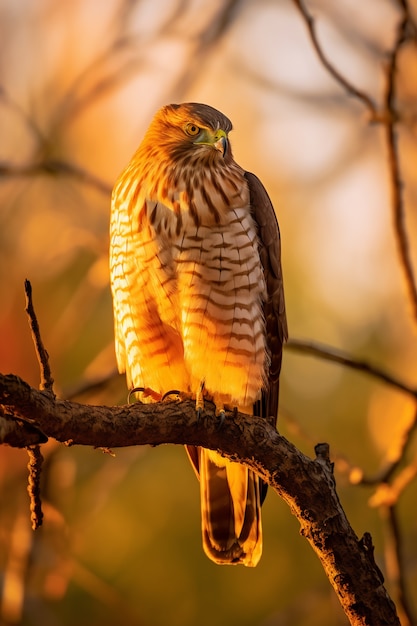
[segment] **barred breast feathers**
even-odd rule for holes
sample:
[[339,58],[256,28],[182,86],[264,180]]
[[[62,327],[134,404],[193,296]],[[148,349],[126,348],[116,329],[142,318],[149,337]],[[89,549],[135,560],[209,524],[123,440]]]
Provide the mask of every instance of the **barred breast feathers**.
[[[230,153],[226,160],[218,151],[206,146],[178,147],[179,142],[159,133],[156,141],[152,125],[130,164],[117,182],[114,193],[119,206],[118,228],[125,231],[122,245],[130,249],[130,262],[126,255],[124,262],[130,282],[130,296],[135,301],[122,303],[129,319],[119,331],[119,336],[127,333],[130,346],[126,352],[134,384],[152,385],[141,378],[145,375],[156,383],[155,375],[146,371],[146,355],[138,337],[149,336],[149,347],[163,351],[163,340],[167,342],[167,327],[180,334],[182,347],[170,337],[171,351],[167,360],[173,360],[173,349],[176,345],[184,364],[174,358],[194,393],[203,379],[208,390],[216,391],[221,401],[247,409],[259,397],[261,389],[265,386],[268,362],[263,311],[266,288],[258,251],[257,228],[251,214],[249,192],[243,169],[235,163]],[[152,303],[162,326],[150,332],[151,323],[136,319],[148,315]],[[122,360],[125,353],[122,346],[118,349]]]

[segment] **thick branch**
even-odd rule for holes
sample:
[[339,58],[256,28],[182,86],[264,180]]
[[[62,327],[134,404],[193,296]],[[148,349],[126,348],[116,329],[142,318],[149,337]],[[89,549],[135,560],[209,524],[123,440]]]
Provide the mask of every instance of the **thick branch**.
[[239,461],[254,469],[287,503],[300,522],[302,535],[309,541],[318,556],[351,624],[372,626],[376,624],[399,624],[394,605],[387,594],[382,582],[382,577],[374,561],[369,536],[359,540],[350,526],[337,496],[331,465],[321,446],[317,448],[318,457],[314,461],[299,451],[263,419],[232,412],[228,413],[221,429],[213,407],[208,404],[200,420],[196,420],[195,403],[191,400],[143,405],[138,403],[132,405],[112,407],[86,405],[55,399],[48,393],[36,390],[14,375],[0,376],[0,402],[6,407],[7,413],[33,424],[49,436],[63,442],[101,447],[112,447],[148,444],[155,445],[166,443],[198,445],[219,450],[230,459]]

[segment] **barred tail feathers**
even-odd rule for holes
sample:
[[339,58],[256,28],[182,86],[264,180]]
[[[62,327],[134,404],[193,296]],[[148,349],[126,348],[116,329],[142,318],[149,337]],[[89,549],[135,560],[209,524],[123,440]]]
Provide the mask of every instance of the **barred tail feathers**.
[[256,566],[262,554],[262,537],[260,491],[260,485],[258,476],[246,467],[237,463],[225,459],[217,453],[204,448],[198,448],[199,462],[203,545],[205,553],[210,559],[219,564],[241,564],[252,567]]

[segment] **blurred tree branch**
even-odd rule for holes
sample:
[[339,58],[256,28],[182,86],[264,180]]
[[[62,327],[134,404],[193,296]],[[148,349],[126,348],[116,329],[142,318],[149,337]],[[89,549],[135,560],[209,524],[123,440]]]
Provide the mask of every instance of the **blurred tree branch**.
[[398,70],[399,58],[402,48],[411,41],[416,42],[416,27],[407,0],[394,0],[400,13],[394,44],[388,54],[388,59],[385,65],[385,94],[383,95],[381,107],[377,106],[365,92],[360,90],[340,72],[330,60],[324,51],[317,34],[316,23],[303,0],[293,0],[294,4],[305,23],[314,49],[322,64],[335,81],[352,97],[361,102],[370,114],[370,123],[380,123],[385,129],[389,176],[391,191],[394,232],[397,242],[400,263],[406,283],[415,324],[417,321],[417,282],[410,252],[409,237],[406,224],[405,210],[402,187],[397,125],[402,122],[401,115],[397,108],[396,97],[396,83]]
[[110,196],[112,187],[90,172],[75,165],[65,161],[54,159],[47,159],[25,165],[18,165],[0,162],[0,179],[3,177],[25,177],[38,176],[42,174],[53,176],[71,177],[82,183],[89,185],[107,196]]
[[[395,445],[395,455],[388,449],[386,455],[388,459],[375,476],[368,477],[358,468],[351,468],[350,479],[353,484],[364,485],[372,485],[376,487],[375,492],[369,501],[370,506],[378,508],[385,525],[385,559],[388,578],[393,586],[401,614],[401,623],[405,626],[412,626],[414,620],[410,603],[408,599],[403,563],[402,536],[399,526],[397,510],[397,505],[400,497],[406,488],[417,476],[417,464],[413,461],[406,463],[406,453],[411,443],[413,436],[417,429],[417,405],[413,418],[402,431],[400,445]],[[285,348],[310,356],[314,356],[369,375],[383,383],[408,395],[417,403],[417,390],[391,375],[382,369],[364,360],[355,359],[331,347],[314,342],[295,339],[290,339]],[[395,473],[403,464],[406,464],[397,475]]]
[[[410,247],[410,236],[407,228],[399,150],[398,126],[402,121],[397,102],[397,83],[400,55],[405,45],[411,41],[416,42],[416,26],[407,0],[394,0],[399,12],[399,17],[393,44],[387,55],[384,67],[385,89],[380,106],[376,105],[368,95],[353,85],[334,65],[324,51],[317,35],[316,23],[303,0],[294,0],[294,4],[305,23],[314,49],[322,64],[335,81],[352,97],[361,102],[370,114],[370,122],[382,125],[385,135],[388,175],[391,191],[391,204],[393,219],[393,232],[396,240],[401,270],[405,280],[414,323],[417,324],[417,282]],[[380,503],[380,510],[386,509],[389,513],[384,516],[387,539],[385,549],[388,576],[396,590],[396,595],[403,626],[410,626],[415,623],[406,592],[401,550],[401,534],[397,519],[396,506],[398,497],[405,487],[415,476],[412,463],[402,471],[408,475],[408,480],[398,481],[402,488],[396,491],[397,497],[391,504]],[[417,399],[417,391],[365,362],[353,360],[333,350],[317,345],[294,341],[291,347],[369,374]],[[402,444],[394,460],[387,464],[373,481],[378,485],[377,491],[383,491],[404,457],[412,436],[417,427],[417,412],[415,412],[414,421],[403,431]],[[356,482],[362,484],[368,483],[360,471],[360,477]]]
[[313,460],[305,456],[263,419],[229,411],[221,429],[213,406],[208,403],[199,421],[196,417],[195,402],[189,399],[178,402],[127,405],[114,407],[86,405],[57,399],[45,390],[36,390],[15,375],[0,375],[0,400],[9,415],[68,445],[80,444],[107,448],[136,445],[159,445],[165,443],[197,445],[220,450],[227,458],[244,463],[253,469],[284,499],[300,522],[301,531],[316,552],[351,624],[372,626],[378,623],[399,624],[394,605],[385,590],[382,576],[373,559],[370,537],[366,536],[359,540],[349,524],[336,493],[334,478],[326,444],[316,446],[317,458]]
[[391,375],[380,368],[364,360],[353,358],[346,354],[332,347],[317,342],[300,340],[295,338],[290,338],[284,348],[302,353],[306,355],[315,356],[344,366],[354,370],[363,372],[411,396],[417,400],[417,390]]
[[388,55],[385,72],[386,80],[386,89],[384,99],[385,114],[383,118],[387,146],[389,175],[391,187],[392,207],[394,224],[394,228],[401,265],[405,279],[415,323],[417,324],[417,283],[410,252],[409,237],[407,230],[402,181],[401,176],[397,126],[401,121],[401,113],[397,110],[396,93],[396,83],[400,53],[405,44],[416,39],[416,29],[410,13],[407,0],[397,0],[397,4],[402,12],[397,28],[397,32],[394,44]]
[[310,13],[304,1],[305,0],[293,0],[295,6],[299,12],[306,25],[312,45],[323,66],[333,78],[348,94],[361,102],[368,110],[373,122],[377,117],[377,112],[376,105],[368,95],[363,91],[354,86],[335,66],[324,51],[317,34],[316,21]]

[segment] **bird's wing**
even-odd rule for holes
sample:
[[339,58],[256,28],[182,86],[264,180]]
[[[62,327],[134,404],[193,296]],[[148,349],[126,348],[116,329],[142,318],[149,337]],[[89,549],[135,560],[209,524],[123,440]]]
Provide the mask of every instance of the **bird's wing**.
[[245,172],[245,177],[249,186],[252,215],[258,227],[259,251],[267,288],[267,297],[264,303],[264,312],[266,324],[266,335],[270,361],[269,370],[267,375],[268,383],[268,388],[263,392],[261,405],[255,406],[255,413],[264,416],[275,426],[278,411],[279,379],[282,357],[282,348],[288,334],[285,307],[281,261],[281,247],[279,226],[272,203],[262,183],[253,173]]

